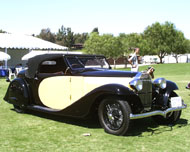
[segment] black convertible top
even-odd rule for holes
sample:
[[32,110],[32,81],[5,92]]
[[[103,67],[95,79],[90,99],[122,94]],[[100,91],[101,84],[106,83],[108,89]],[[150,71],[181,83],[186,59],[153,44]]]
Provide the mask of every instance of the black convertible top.
[[25,76],[26,74],[26,77],[30,78],[34,78],[36,73],[38,69],[39,63],[40,65],[43,61],[47,60],[50,60],[56,58],[67,56],[84,56],[89,57],[87,56],[92,57],[105,57],[101,55],[94,55],[78,54],[62,54],[64,53],[60,54],[62,53],[58,54],[48,53],[49,54],[38,55],[34,57],[29,59],[27,64],[28,68],[26,71]]
[[39,64],[48,59],[51,59],[59,57],[63,57],[64,54],[44,54],[42,55],[38,55],[32,58],[28,59],[28,64],[27,62],[28,69],[27,69],[25,74],[26,76],[26,77],[30,78],[34,78],[35,75],[37,71]]

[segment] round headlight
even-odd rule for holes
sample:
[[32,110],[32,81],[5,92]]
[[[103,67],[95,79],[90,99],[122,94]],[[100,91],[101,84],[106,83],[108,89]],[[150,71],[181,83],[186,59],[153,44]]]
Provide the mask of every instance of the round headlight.
[[160,88],[163,89],[167,88],[166,87],[166,80],[163,78],[159,78],[154,81],[154,85],[155,85]]
[[141,80],[137,79],[134,80],[133,79],[130,83],[130,86],[138,91],[142,90],[143,88],[143,84]]

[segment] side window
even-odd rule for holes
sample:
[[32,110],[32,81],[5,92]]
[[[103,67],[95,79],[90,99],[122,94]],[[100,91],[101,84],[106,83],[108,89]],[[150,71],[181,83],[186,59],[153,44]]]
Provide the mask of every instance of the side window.
[[46,61],[42,62],[42,65],[56,65],[58,63],[55,61]]
[[73,69],[80,68],[84,68],[84,65],[80,59],[77,58],[79,57],[67,57],[67,59],[72,69],[73,67]]
[[55,58],[57,59],[46,60],[42,62],[39,66],[39,70],[38,68],[39,73],[55,73],[53,74],[58,73],[63,73],[66,69],[66,65],[63,59],[64,58]]

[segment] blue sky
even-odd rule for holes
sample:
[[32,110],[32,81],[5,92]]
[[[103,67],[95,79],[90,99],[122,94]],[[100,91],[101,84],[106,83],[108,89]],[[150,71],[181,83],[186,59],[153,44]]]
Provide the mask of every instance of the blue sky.
[[132,32],[140,33],[144,31],[147,26],[157,22],[163,23],[167,21],[174,23],[177,29],[183,32],[186,38],[190,39],[190,21],[189,17],[190,13],[190,0],[29,0],[0,0],[0,29],[4,30],[11,33],[34,34],[39,34],[42,28],[50,28],[52,32],[57,32],[59,28],[63,25],[66,27],[71,27],[72,31],[76,33],[91,32],[93,28],[98,27],[101,34],[106,33],[110,33],[116,35],[120,33],[134,33]]

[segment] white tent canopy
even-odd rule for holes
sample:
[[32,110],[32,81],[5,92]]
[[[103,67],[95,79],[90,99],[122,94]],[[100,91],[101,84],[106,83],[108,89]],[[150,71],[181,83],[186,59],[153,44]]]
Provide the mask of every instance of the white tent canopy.
[[61,50],[66,50],[67,48],[68,47],[61,46],[54,43],[52,43],[48,41],[43,40],[32,36],[27,35],[11,34],[4,33],[0,33],[0,48],[15,49],[30,49],[28,50],[36,49],[40,49]]
[[[4,33],[0,33],[0,49],[5,49],[5,51],[3,52],[7,53],[8,51],[8,49],[15,49],[12,51],[21,50],[29,50],[29,53],[32,50],[37,50],[35,49],[42,50],[66,50],[69,48],[62,46],[58,45],[54,43],[47,41],[31,36],[27,35],[13,34]],[[5,60],[5,66],[7,69],[7,60]],[[10,61],[14,60],[15,56],[12,56],[12,59]],[[18,59],[18,56],[17,57]]]
[[0,61],[10,60],[9,59],[11,58],[10,55],[9,55],[6,53],[0,51]]

